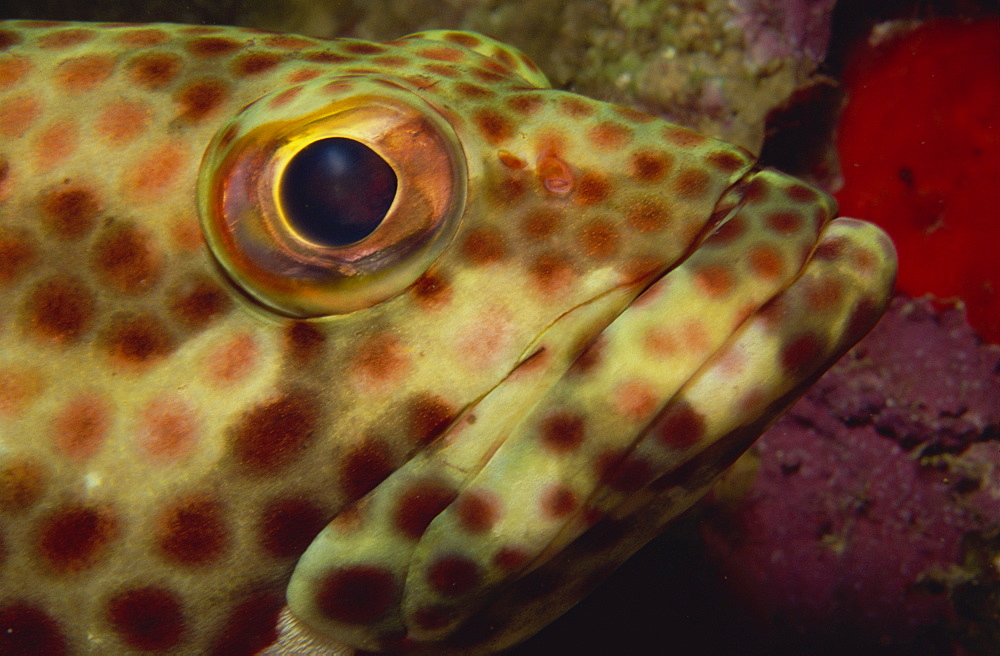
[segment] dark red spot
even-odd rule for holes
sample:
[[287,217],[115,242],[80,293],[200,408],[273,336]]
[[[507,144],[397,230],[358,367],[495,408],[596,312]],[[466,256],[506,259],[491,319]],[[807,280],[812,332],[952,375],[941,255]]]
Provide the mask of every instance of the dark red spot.
[[625,107],[616,105],[611,109],[616,113],[623,118],[632,122],[642,124],[654,121],[656,118],[650,115],[629,107]]
[[583,550],[590,553],[604,551],[617,545],[627,533],[627,526],[624,521],[604,518],[598,521],[579,538],[576,544]]
[[294,321],[286,325],[284,332],[284,341],[286,350],[292,359],[303,364],[313,361],[321,352],[326,341],[326,335],[314,324],[304,321]]
[[551,520],[564,517],[575,511],[579,505],[579,501],[575,492],[565,486],[559,485],[553,485],[543,493],[541,500],[541,511],[543,516]]
[[435,630],[444,628],[452,620],[452,616],[447,609],[438,607],[422,607],[414,611],[411,616],[413,623],[425,630]]
[[211,656],[246,656],[257,653],[276,639],[278,616],[284,604],[284,595],[278,592],[256,592],[240,603],[229,616],[210,652]]
[[584,375],[593,370],[602,361],[605,343],[604,338],[599,336],[594,341],[587,345],[576,359],[571,366],[570,372],[576,375]]
[[626,144],[632,137],[632,131],[629,127],[610,121],[604,121],[594,126],[587,131],[587,137],[595,148],[606,150],[612,150],[620,148]]
[[301,58],[311,62],[325,64],[333,64],[351,62],[357,58],[330,51],[319,51],[306,53]]
[[56,276],[40,283],[30,292],[26,300],[25,317],[28,329],[41,339],[63,344],[76,342],[89,330],[94,317],[95,303],[93,294],[79,280],[70,277]]
[[709,165],[718,170],[724,173],[733,173],[746,165],[748,159],[735,152],[729,151],[719,151],[708,154],[705,158]]
[[513,136],[514,130],[513,124],[505,117],[496,111],[488,109],[482,109],[475,111],[472,118],[483,136],[493,145],[497,145],[509,139]]
[[543,443],[549,450],[559,454],[565,454],[573,451],[583,442],[585,425],[583,419],[574,413],[566,412],[557,412],[545,418],[541,424],[541,438]]
[[368,439],[353,448],[349,453],[340,460],[338,481],[348,499],[352,501],[360,498],[372,490],[388,476],[394,470],[394,460],[390,452],[380,440]]
[[174,97],[179,106],[179,117],[192,122],[197,122],[211,115],[229,97],[229,91],[227,86],[223,81],[214,79],[206,79],[189,84],[178,92]]
[[165,589],[150,586],[130,589],[117,594],[108,601],[106,608],[108,621],[123,641],[133,648],[147,650],[160,650],[172,648],[181,642],[186,628],[181,604],[176,595]]
[[372,566],[355,566],[353,567],[333,570],[324,576],[318,584],[315,601],[320,611],[327,617],[335,621],[351,624],[369,624],[383,616],[392,606],[397,596],[396,586],[391,574],[384,569]]
[[595,467],[602,482],[613,490],[622,493],[629,493],[637,491],[645,487],[653,478],[654,472],[649,462],[633,457],[626,457],[623,461],[621,452],[612,451],[605,453],[598,457]]
[[652,232],[664,230],[669,220],[669,213],[666,207],[657,202],[645,199],[629,204],[626,213],[627,222],[630,227],[639,232]]
[[456,410],[452,405],[439,397],[427,394],[422,394],[411,400],[408,405],[409,422],[412,438],[419,444],[429,443],[439,436],[449,426],[456,416]]
[[780,358],[783,369],[790,375],[796,377],[805,376],[817,363],[818,359],[822,354],[822,346],[818,337],[812,334],[804,334],[788,342],[782,349]]
[[770,184],[761,177],[757,176],[752,179],[745,189],[744,198],[748,204],[758,203],[766,199],[769,194]]
[[215,318],[229,310],[232,304],[229,295],[216,283],[209,278],[195,275],[184,280],[171,291],[170,309],[173,316],[182,324],[195,329],[200,329],[204,327]]
[[233,64],[233,72],[235,76],[242,77],[261,74],[275,68],[284,58],[282,54],[271,52],[252,52],[240,56]]
[[529,212],[524,218],[522,222],[522,231],[525,236],[533,240],[538,240],[546,238],[553,234],[558,228],[562,218],[560,213],[556,210],[545,208],[540,208]]
[[699,198],[705,195],[708,191],[710,185],[711,177],[708,172],[700,169],[686,169],[679,174],[674,182],[674,191],[680,196],[684,198]]
[[802,229],[804,220],[800,212],[788,211],[771,212],[766,218],[766,224],[769,229],[784,236],[790,236]]
[[693,148],[703,143],[708,139],[705,136],[682,127],[671,125],[664,129],[663,133],[663,137],[675,145],[685,148]]
[[668,154],[661,151],[641,151],[634,154],[630,160],[630,171],[632,176],[641,182],[654,183],[663,179],[670,167],[673,158]]
[[491,90],[481,86],[465,82],[460,82],[455,85],[455,89],[459,95],[469,99],[480,100],[492,97],[495,93]]
[[500,514],[500,507],[494,496],[483,490],[477,490],[464,493],[456,499],[456,509],[460,525],[466,530],[472,533],[482,533],[491,529],[498,519]]
[[530,558],[530,554],[526,551],[522,549],[514,547],[503,547],[493,556],[493,563],[499,568],[508,571],[515,571],[519,570],[527,564]]
[[705,424],[704,417],[698,413],[688,404],[681,402],[671,406],[662,419],[659,429],[659,438],[662,444],[675,449],[684,449],[692,446],[704,436]]
[[78,505],[68,505],[51,513],[42,520],[38,542],[38,551],[51,569],[60,574],[76,573],[90,568],[100,559],[110,542],[116,537],[118,530],[118,522],[107,508],[90,508]]
[[479,569],[475,562],[467,558],[459,556],[447,556],[438,559],[428,569],[428,582],[438,593],[444,596],[459,596],[469,592],[479,585],[480,579]]
[[814,189],[805,185],[799,184],[793,184],[784,189],[784,191],[788,198],[798,203],[806,204],[816,202],[819,196],[818,192]]
[[422,57],[439,61],[456,62],[461,61],[464,57],[463,51],[455,48],[442,46],[423,49],[418,54]]
[[583,205],[593,205],[601,202],[607,199],[611,193],[611,185],[604,176],[596,173],[588,172],[581,175],[578,181],[576,198],[577,202]]
[[93,227],[101,210],[101,205],[94,193],[85,187],[69,186],[48,193],[43,196],[41,203],[42,212],[51,230],[59,237],[65,239],[74,239],[80,237]]
[[712,246],[722,246],[730,243],[740,238],[746,231],[746,222],[742,214],[738,214],[718,227],[712,235],[705,241],[705,245]]
[[844,238],[832,238],[825,239],[819,243],[814,253],[814,258],[821,260],[833,260],[842,258],[846,251],[849,242]]
[[104,347],[112,358],[126,365],[142,364],[161,359],[173,351],[175,347],[173,339],[158,319],[147,313],[128,318],[118,317],[113,320],[104,341]]
[[307,499],[292,497],[273,500],[267,504],[261,515],[259,528],[261,543],[265,550],[275,557],[284,558],[296,557],[302,554],[328,521],[327,513],[317,504]]
[[188,52],[197,57],[215,57],[229,54],[241,48],[243,44],[238,41],[231,39],[219,37],[202,37],[193,39],[186,44]]
[[583,118],[592,115],[594,111],[594,107],[588,102],[581,98],[573,96],[567,96],[560,99],[558,103],[558,108],[560,112],[574,118]]
[[16,32],[9,30],[0,30],[0,51],[4,51],[22,42],[22,36]]
[[[0,607],[0,654],[7,656],[61,656],[68,653],[67,643],[56,621],[43,611],[26,603],[15,603]],[[0,32],[0,40],[4,34]]]
[[495,199],[498,203],[511,205],[518,201],[524,193],[526,189],[526,185],[522,178],[516,177],[504,177],[498,184],[494,190]]
[[154,532],[154,539],[164,558],[179,565],[201,565],[213,562],[223,556],[230,543],[230,535],[225,519],[225,512],[220,501],[210,494],[193,494],[176,500],[160,512],[157,517]]
[[542,98],[537,95],[517,95],[509,97],[505,100],[507,106],[512,110],[518,113],[528,115],[532,114],[538,110],[543,104]]
[[32,507],[44,494],[47,475],[42,466],[33,460],[15,458],[0,470],[0,511],[12,513],[17,513]]
[[40,47],[58,49],[66,48],[88,42],[97,38],[97,33],[92,30],[81,28],[69,28],[61,30],[43,32],[37,42]]
[[531,275],[539,291],[546,295],[556,294],[564,290],[572,281],[575,275],[572,261],[569,257],[556,253],[542,253],[532,264],[530,270]]
[[450,486],[434,480],[425,480],[412,485],[398,500],[394,514],[394,525],[400,533],[413,540],[418,540],[423,534],[430,522],[439,514],[455,499],[457,492]]
[[318,422],[318,409],[314,400],[304,392],[294,391],[260,403],[244,415],[232,433],[232,452],[237,463],[250,473],[267,474],[274,473],[297,458],[309,443]]
[[440,274],[429,272],[417,279],[411,287],[415,299],[421,306],[430,309],[437,309],[447,305],[451,295],[451,287],[446,278]]
[[94,247],[93,267],[101,274],[103,280],[116,291],[125,294],[136,295],[147,291],[157,283],[160,278],[162,270],[162,260],[150,233],[133,225],[117,225],[101,235]]
[[617,228],[609,221],[598,220],[587,224],[581,230],[579,237],[580,243],[588,257],[600,259],[610,257],[617,251],[619,236]]
[[351,41],[343,45],[343,50],[355,55],[372,55],[381,54],[387,50],[384,46],[374,43],[362,41]]
[[506,255],[506,248],[504,239],[500,234],[488,228],[475,228],[469,232],[462,244],[462,250],[464,255],[471,263],[481,265],[501,261]]
[[173,81],[182,67],[182,61],[180,57],[171,53],[154,53],[141,54],[128,63],[128,74],[132,83],[139,87],[152,90],[158,89],[167,85]]
[[466,32],[449,32],[444,35],[444,40],[461,45],[470,49],[474,49],[481,44],[481,40],[474,35]]

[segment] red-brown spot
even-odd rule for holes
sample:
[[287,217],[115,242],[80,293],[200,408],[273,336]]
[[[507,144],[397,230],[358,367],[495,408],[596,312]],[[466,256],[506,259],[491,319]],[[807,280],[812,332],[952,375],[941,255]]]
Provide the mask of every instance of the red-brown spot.
[[657,119],[655,117],[632,108],[616,105],[612,107],[614,112],[623,118],[631,122],[641,124],[649,123]]
[[587,137],[592,144],[599,150],[612,150],[622,148],[632,138],[632,130],[626,126],[621,124],[609,121],[603,121],[587,130]]
[[617,251],[619,240],[618,229],[609,221],[597,220],[584,225],[580,232],[579,240],[584,252],[590,257],[600,259],[610,257]]
[[521,227],[522,233],[528,238],[532,240],[539,240],[544,239],[552,235],[558,229],[562,219],[561,214],[556,210],[545,208],[539,208],[528,212],[522,220]]
[[165,43],[170,40],[170,35],[162,30],[154,28],[144,28],[140,29],[135,29],[124,32],[118,35],[116,40],[120,43],[124,45],[140,48],[146,48]]
[[12,47],[19,44],[23,41],[22,35],[12,30],[0,30],[0,53]]
[[425,444],[431,442],[444,432],[454,419],[457,413],[456,408],[440,397],[428,394],[419,394],[408,402],[408,408],[409,426],[413,440],[419,444]]
[[471,533],[481,533],[491,530],[500,516],[500,504],[495,495],[485,490],[472,490],[464,493],[457,498],[455,508],[460,526],[465,530]]
[[768,214],[765,220],[768,228],[773,231],[783,236],[790,236],[802,229],[804,223],[804,219],[800,212],[792,211],[778,211]]
[[606,342],[604,336],[599,336],[585,347],[570,367],[570,373],[577,375],[585,375],[593,371],[603,361]]
[[673,186],[675,193],[681,197],[693,199],[702,197],[708,192],[711,180],[711,177],[707,171],[700,169],[689,169],[682,170],[674,181]]
[[254,370],[257,364],[260,350],[257,341],[254,336],[246,333],[237,333],[226,339],[216,346],[206,355],[206,372],[209,382],[218,387],[226,387],[246,379]]
[[710,166],[724,173],[732,173],[744,167],[748,162],[748,158],[737,152],[729,151],[717,151],[707,155],[705,159]]
[[338,483],[349,501],[353,501],[360,498],[372,490],[390,475],[394,469],[394,459],[390,450],[379,440],[369,438],[353,447],[347,454],[338,460]]
[[503,236],[490,228],[482,227],[472,229],[465,238],[462,244],[462,251],[466,259],[475,265],[484,265],[502,260],[506,254],[506,246]]
[[675,145],[685,148],[693,148],[703,143],[708,139],[705,136],[690,130],[678,126],[670,125],[663,130],[663,137],[668,141]]
[[530,554],[526,551],[522,549],[514,547],[503,547],[493,556],[493,563],[499,568],[508,571],[517,571],[527,564],[530,558]]
[[37,257],[35,248],[29,238],[25,235],[0,232],[0,284],[7,284],[18,281],[32,266],[35,262]]
[[192,83],[181,89],[174,95],[174,99],[179,105],[179,117],[192,122],[197,122],[213,115],[228,98],[230,94],[228,86],[225,82],[217,79],[204,79]]
[[127,64],[127,74],[131,82],[138,87],[150,90],[159,89],[173,82],[182,68],[183,62],[181,58],[173,53],[159,52],[140,54]]
[[34,154],[37,166],[41,171],[49,170],[58,166],[71,156],[77,147],[79,130],[75,121],[71,119],[60,119],[45,128],[37,137],[34,147]]
[[730,269],[722,265],[702,266],[694,273],[694,282],[698,289],[709,298],[718,299],[729,295],[735,286],[735,277]]
[[187,146],[167,142],[153,148],[140,158],[124,173],[122,182],[125,192],[136,201],[147,203],[160,199],[176,182],[185,159]]
[[13,56],[0,61],[0,90],[7,90],[19,84],[26,76],[32,68],[31,62],[28,58]]
[[501,114],[491,109],[480,109],[473,113],[473,120],[482,135],[486,138],[488,142],[494,145],[498,145],[512,137],[514,132],[514,127],[510,120]]
[[465,82],[460,82],[455,85],[456,92],[465,98],[473,100],[483,100],[491,97],[495,95],[494,91],[485,87]]
[[479,568],[473,560],[460,556],[446,556],[438,559],[428,567],[427,579],[433,589],[441,595],[453,597],[463,595],[471,591],[480,584],[480,576]]
[[498,204],[512,205],[518,201],[524,193],[526,189],[525,181],[520,177],[505,176],[496,186],[492,192]]
[[23,602],[16,602],[8,605],[0,606],[0,654],[7,656],[63,656],[69,653],[68,644],[57,622],[42,610]]
[[176,646],[183,639],[186,629],[182,605],[176,594],[166,589],[151,586],[128,589],[115,595],[106,603],[107,620],[123,642],[133,648],[145,650],[165,650]]
[[571,285],[575,277],[574,267],[571,259],[564,255],[553,253],[543,253],[533,262],[530,268],[530,273],[536,287],[543,295],[550,296],[562,293]]
[[237,463],[249,473],[272,474],[291,463],[306,447],[313,436],[318,420],[318,408],[311,396],[299,391],[292,391],[260,403],[243,416],[232,432],[232,453]]
[[154,539],[162,557],[170,562],[185,566],[203,565],[216,561],[223,556],[230,543],[230,533],[225,520],[225,511],[221,503],[214,495],[197,493],[184,496],[173,501],[156,516],[154,531]]
[[51,570],[59,574],[70,574],[80,572],[95,565],[118,534],[118,522],[112,513],[107,508],[94,508],[71,504],[50,513],[41,520],[37,546],[39,553]]
[[328,513],[316,503],[304,498],[291,497],[276,499],[267,504],[261,514],[259,526],[260,542],[264,549],[277,558],[290,558],[300,556],[326,524],[328,520]]
[[188,402],[175,392],[165,391],[155,398],[141,410],[136,438],[138,448],[151,460],[158,464],[170,464],[178,461],[194,449],[200,428],[199,422],[195,411]]
[[593,205],[601,202],[607,199],[611,193],[611,186],[606,177],[597,173],[588,172],[582,174],[579,178],[577,185],[576,201],[580,204],[585,205]]
[[558,519],[566,516],[578,509],[579,501],[576,493],[567,487],[560,485],[552,485],[542,493],[540,501],[540,510],[543,517],[552,520]]
[[295,86],[284,90],[273,97],[268,102],[268,108],[273,110],[278,109],[288,104],[297,98],[303,92],[303,87],[299,86]]
[[428,272],[416,280],[411,288],[414,297],[418,304],[425,309],[436,310],[448,305],[451,297],[451,287],[446,278],[438,273]]
[[822,345],[818,337],[812,334],[803,334],[789,341],[781,350],[780,361],[783,368],[788,375],[798,378],[804,377],[818,362],[819,357],[823,354]]
[[40,48],[53,49],[63,49],[82,44],[93,40],[97,38],[98,34],[93,30],[81,28],[69,28],[60,30],[43,32],[38,39],[37,44]]
[[601,481],[611,489],[620,493],[627,494],[635,492],[641,489],[651,482],[654,476],[654,470],[648,462],[635,457],[627,457],[623,459],[623,454],[616,451],[609,451],[600,455],[595,464],[595,468]]
[[828,278],[820,278],[812,281],[806,291],[805,298],[808,307],[817,312],[826,312],[837,306],[841,299],[843,294],[843,290],[842,286],[838,281]]
[[197,330],[203,328],[216,318],[230,310],[232,302],[228,294],[211,279],[199,275],[195,275],[183,280],[170,291],[170,310],[172,317],[186,327]]
[[558,454],[564,454],[572,452],[582,444],[584,438],[585,424],[581,417],[573,413],[563,411],[552,414],[545,418],[541,423],[540,437],[544,446],[552,452]]
[[254,593],[239,603],[230,614],[210,652],[210,656],[245,656],[251,654],[256,654],[275,641],[277,637],[278,616],[284,604],[284,595],[277,591],[270,590]]
[[28,130],[41,114],[42,110],[42,102],[35,96],[22,96],[13,98],[0,102],[0,136],[13,139],[21,136]]
[[244,77],[261,74],[269,71],[275,68],[285,59],[284,55],[273,52],[251,52],[240,56],[232,63],[232,71],[234,76],[239,77]]
[[329,572],[321,578],[316,588],[315,603],[322,614],[332,620],[348,624],[369,624],[377,620],[390,610],[398,595],[395,582],[390,572],[378,567],[359,565],[351,567],[336,569]]
[[305,364],[314,360],[321,354],[326,341],[326,334],[312,323],[304,321],[295,321],[287,323],[283,332],[285,349],[290,357],[298,363]]
[[112,416],[112,409],[104,399],[94,394],[84,394],[71,398],[56,415],[53,422],[54,439],[58,449],[71,460],[81,462],[95,455],[103,444],[111,424]]
[[463,51],[452,47],[441,46],[422,49],[417,54],[422,57],[433,60],[451,62],[457,62],[462,60],[465,56]]
[[78,93],[91,90],[103,82],[110,76],[114,66],[114,58],[108,55],[86,55],[81,57],[65,60],[58,65],[55,72],[55,80],[57,84],[67,91]]
[[626,210],[626,219],[630,227],[639,232],[655,232],[663,230],[667,226],[670,217],[669,210],[659,202],[644,197],[629,204]]
[[34,460],[28,459],[13,458],[0,469],[0,511],[8,513],[17,513],[28,509],[41,499],[44,492],[48,476],[43,466]]
[[103,210],[102,205],[96,194],[89,187],[70,184],[43,194],[41,200],[42,213],[50,229],[59,237],[65,239],[73,239],[81,236],[93,227],[99,214]]
[[393,515],[393,523],[397,530],[404,536],[415,541],[421,537],[433,519],[439,515],[456,497],[457,491],[452,487],[442,482],[431,480],[424,480],[414,484],[402,494],[397,502]]
[[400,338],[389,332],[380,332],[366,338],[358,344],[352,365],[352,372],[362,385],[371,385],[382,386],[392,384],[403,380],[410,365],[410,359]]
[[100,137],[111,145],[122,145],[134,140],[148,128],[152,121],[152,110],[146,103],[118,100],[112,102],[102,109],[97,119],[96,127]]
[[473,34],[466,32],[449,32],[443,35],[444,40],[460,45],[470,49],[474,49],[482,43],[480,39]]
[[559,99],[557,106],[559,112],[573,118],[583,118],[591,116],[594,112],[594,108],[593,104],[580,97],[572,96],[567,96]]
[[779,252],[771,246],[766,244],[762,244],[751,248],[749,255],[749,265],[751,270],[757,277],[767,280],[773,280],[779,277],[783,271],[783,261]]
[[685,449],[694,445],[703,437],[706,429],[704,417],[687,404],[682,402],[671,406],[661,420],[658,432],[659,441],[664,445],[676,449]]
[[242,48],[244,44],[236,40],[220,37],[202,37],[190,40],[186,45],[188,52],[196,57],[215,57],[227,55],[236,51]]
[[95,303],[93,294],[78,279],[65,276],[55,276],[38,284],[27,296],[25,310],[25,318],[28,329],[39,339],[64,344],[76,342],[89,330],[94,318]]
[[729,244],[743,236],[746,231],[746,222],[743,214],[739,214],[717,227],[710,237],[705,241],[705,245],[710,246],[723,246]]
[[536,112],[542,106],[543,101],[540,96],[532,94],[532,95],[525,94],[523,95],[517,95],[509,97],[505,100],[505,104],[512,110],[517,113],[525,115],[530,115]]
[[661,151],[640,151],[631,156],[629,163],[630,173],[636,179],[645,183],[656,183],[663,179],[671,166],[672,158],[668,153]]
[[162,257],[154,242],[151,234],[144,230],[133,225],[116,225],[102,235],[95,244],[93,266],[102,277],[103,281],[116,291],[123,294],[136,295],[146,292],[159,281],[162,270]]
[[817,201],[819,197],[819,193],[814,189],[802,184],[793,184],[783,189],[788,198],[798,203],[807,204],[812,203]]

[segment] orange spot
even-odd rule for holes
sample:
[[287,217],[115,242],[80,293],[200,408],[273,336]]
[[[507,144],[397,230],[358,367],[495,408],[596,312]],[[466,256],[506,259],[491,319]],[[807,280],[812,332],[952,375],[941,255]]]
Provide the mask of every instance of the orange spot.
[[0,137],[15,138],[22,136],[31,126],[41,113],[42,106],[40,100],[32,96],[22,96],[12,98],[0,103]]
[[737,152],[729,151],[718,151],[708,155],[705,160],[714,168],[724,173],[732,173],[747,165],[749,158]]
[[351,371],[357,383],[365,389],[385,389],[402,381],[410,368],[410,360],[402,342],[398,337],[387,332],[382,332],[369,337],[358,346]]
[[170,36],[165,32],[159,29],[153,28],[142,28],[128,31],[119,35],[117,40],[124,45],[139,47],[149,47],[165,43],[170,40]]
[[702,353],[708,350],[710,344],[707,330],[705,328],[703,323],[697,319],[693,319],[686,322],[681,328],[680,333],[685,348],[692,353]]
[[670,125],[665,128],[663,132],[663,137],[668,141],[675,145],[685,148],[692,148],[701,144],[708,140],[705,136],[690,130],[678,126]]
[[206,369],[210,380],[215,386],[224,387],[240,381],[252,372],[257,363],[259,355],[259,348],[253,336],[244,333],[230,337],[208,353]]
[[618,412],[632,421],[642,421],[649,418],[655,411],[658,405],[657,398],[651,386],[647,382],[639,380],[627,380],[616,387],[613,392],[613,404]]
[[623,125],[609,121],[604,121],[591,128],[587,132],[587,137],[594,146],[601,150],[611,150],[623,147],[632,138],[632,130]]
[[680,196],[686,198],[693,199],[702,197],[708,192],[711,180],[709,173],[700,169],[686,169],[681,172],[674,181],[674,191]]
[[35,152],[36,166],[43,171],[52,169],[61,164],[74,153],[77,146],[78,129],[76,123],[68,119],[64,119],[53,124],[44,130],[37,138],[35,144]]
[[76,342],[87,333],[94,319],[94,296],[87,287],[75,278],[57,275],[41,282],[30,292],[25,303],[25,319],[26,327],[33,336],[42,341],[57,344],[67,344]]
[[27,408],[39,395],[44,389],[43,380],[39,372],[32,368],[14,365],[0,369],[0,416],[7,418],[14,418]]
[[82,236],[91,230],[103,209],[102,203],[97,194],[85,185],[69,184],[42,194],[40,205],[43,217],[51,230],[61,239],[74,239]]
[[178,461],[194,449],[199,431],[199,422],[195,410],[182,397],[172,392],[166,392],[153,399],[142,411],[139,418],[139,425],[136,437],[138,448],[151,460],[158,464],[170,464]]
[[133,225],[116,225],[102,234],[92,248],[94,268],[100,273],[104,282],[119,293],[137,295],[149,291],[160,279],[163,268],[163,257],[152,235],[145,230]]
[[481,265],[496,262],[503,259],[506,254],[506,248],[503,236],[489,228],[484,227],[471,230],[463,242],[462,251],[467,260],[474,264]]
[[461,61],[464,57],[463,52],[455,48],[447,47],[443,47],[428,48],[421,50],[417,54],[422,57],[439,61],[456,62]]
[[297,97],[301,94],[302,90],[301,86],[296,86],[287,89],[281,92],[269,101],[268,107],[272,109],[277,109],[292,102]]
[[108,55],[88,55],[63,61],[57,68],[55,74],[56,83],[67,91],[75,93],[90,91],[102,83],[110,76],[114,66],[114,58]]
[[180,108],[179,116],[189,121],[196,122],[213,115],[228,98],[230,94],[227,84],[221,80],[215,79],[204,79],[192,83],[180,90],[174,97]]
[[642,182],[649,183],[654,183],[662,180],[668,171],[672,161],[672,157],[664,151],[641,151],[634,154],[630,159],[630,172],[633,177]]
[[28,238],[24,235],[0,233],[0,286],[19,280],[30,268],[34,264],[36,257],[36,249]]
[[510,121],[501,114],[493,110],[487,109],[482,109],[475,112],[472,117],[480,132],[487,140],[490,144],[497,145],[508,140],[513,136],[514,131],[514,127]]
[[660,327],[653,327],[644,335],[643,342],[643,346],[645,350],[657,356],[664,357],[674,355],[678,350],[679,346],[678,341],[674,334],[670,330]]
[[159,200],[176,184],[186,159],[186,149],[178,144],[168,142],[156,147],[126,170],[123,179],[123,193],[138,202],[147,203]]
[[232,68],[233,74],[237,77],[243,77],[261,74],[271,70],[279,65],[285,57],[281,54],[273,52],[251,52],[241,56],[233,63]]
[[143,88],[153,90],[161,88],[167,85],[175,79],[183,65],[181,58],[175,54],[154,52],[140,55],[128,63],[127,68],[129,79],[136,85]]
[[843,290],[841,285],[837,281],[827,278],[814,279],[808,286],[806,290],[806,302],[809,308],[818,312],[823,312],[828,311],[837,306],[842,297]]
[[505,100],[506,105],[512,110],[520,114],[529,115],[535,113],[543,104],[542,98],[537,95],[526,95],[517,95],[509,97]]
[[607,199],[611,193],[611,186],[606,177],[598,173],[588,172],[581,175],[578,182],[576,200],[580,205],[593,205],[601,202]]
[[582,98],[574,96],[568,96],[560,99],[557,106],[560,113],[564,114],[573,118],[583,118],[592,115],[594,111],[594,106]]
[[69,28],[53,31],[43,32],[38,39],[37,43],[40,48],[62,49],[88,42],[97,38],[98,34],[93,30],[82,28]]
[[571,260],[563,255],[551,253],[543,253],[531,266],[530,273],[535,283],[536,288],[544,295],[549,297],[565,293],[575,279],[575,273]]
[[540,208],[531,211],[526,215],[522,221],[522,233],[529,239],[534,240],[538,240],[546,238],[552,235],[558,229],[561,219],[560,213],[555,210],[544,208]]
[[146,103],[120,100],[106,106],[100,113],[97,119],[96,126],[100,138],[113,145],[121,145],[132,141],[148,128],[152,119],[152,110]]
[[0,471],[0,511],[12,513],[25,510],[33,505],[41,498],[44,491],[47,475],[45,469],[35,461],[28,459],[15,459],[7,463]]
[[616,227],[609,221],[598,220],[589,223],[582,228],[579,237],[580,242],[586,254],[590,257],[601,259],[609,257],[615,253],[618,247],[619,235]]
[[203,239],[203,235],[199,221],[193,217],[188,217],[176,221],[172,227],[171,233],[172,241],[178,250],[189,252],[195,252],[199,250],[204,243]]
[[749,265],[752,271],[757,277],[768,280],[773,280],[780,276],[783,269],[781,256],[779,252],[771,246],[765,244],[751,248],[749,255]]
[[730,269],[723,266],[708,266],[700,268],[695,275],[695,283],[701,292],[712,298],[720,298],[729,294],[735,286],[735,282],[733,274]]
[[15,56],[6,56],[0,60],[0,90],[7,90],[14,87],[21,82],[31,69],[31,64],[28,58]]
[[99,450],[106,438],[112,421],[112,408],[101,396],[91,393],[79,395],[69,401],[55,417],[53,425],[55,445],[70,460],[81,462],[93,457]]
[[630,227],[639,232],[654,232],[663,230],[667,225],[669,218],[669,210],[658,202],[645,197],[631,203],[626,211],[627,222]]

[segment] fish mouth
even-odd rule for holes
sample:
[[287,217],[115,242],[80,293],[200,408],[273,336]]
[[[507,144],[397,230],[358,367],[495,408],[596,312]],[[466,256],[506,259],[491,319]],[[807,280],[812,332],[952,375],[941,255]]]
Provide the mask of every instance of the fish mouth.
[[[832,220],[833,203],[814,213],[790,235],[763,229],[774,207],[754,208],[733,203],[677,265],[608,290],[558,317],[527,347],[518,365],[484,396],[471,404],[439,438],[323,531],[300,560],[287,592],[292,613],[309,625],[365,649],[383,649],[401,639],[446,653],[445,647],[463,645],[473,627],[490,624],[489,649],[502,649],[534,632],[586,594],[581,583],[607,574],[708,489],[715,477],[829,365],[872,326],[883,311],[894,278],[895,258],[890,241],[875,226],[848,219]],[[375,587],[385,603],[364,619],[339,611],[345,591]],[[525,590],[544,576],[555,576],[564,583],[536,599]],[[762,172],[763,182],[778,187],[793,184],[779,173]],[[393,522],[402,516],[413,535],[400,537]]]

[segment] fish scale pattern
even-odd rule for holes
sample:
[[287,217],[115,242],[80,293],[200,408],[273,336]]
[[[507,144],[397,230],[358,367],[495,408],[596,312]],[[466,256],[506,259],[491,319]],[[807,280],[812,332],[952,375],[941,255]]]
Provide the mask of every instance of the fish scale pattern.
[[[297,632],[342,649],[485,654],[521,641],[570,606],[682,510],[838,355],[863,335],[883,311],[896,269],[892,244],[870,224],[838,217],[828,196],[780,173],[758,170],[746,151],[640,113],[553,89],[525,55],[481,35],[440,30],[385,43],[315,39],[226,27],[0,22],[0,654],[252,654]],[[364,237],[347,245],[306,239],[282,196],[321,193],[286,171],[304,147],[325,140],[355,140],[397,178],[391,206]],[[376,192],[367,179],[349,179],[359,196]]]

